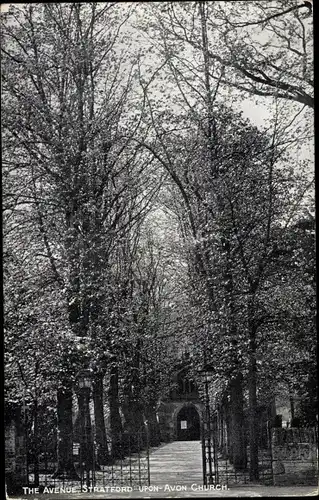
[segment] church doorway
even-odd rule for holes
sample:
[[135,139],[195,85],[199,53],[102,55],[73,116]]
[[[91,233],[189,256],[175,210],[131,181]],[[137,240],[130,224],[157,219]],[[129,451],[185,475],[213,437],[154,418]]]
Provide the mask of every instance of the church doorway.
[[179,412],[177,416],[177,440],[185,441],[194,440],[200,440],[200,420],[198,412],[194,406],[184,406]]

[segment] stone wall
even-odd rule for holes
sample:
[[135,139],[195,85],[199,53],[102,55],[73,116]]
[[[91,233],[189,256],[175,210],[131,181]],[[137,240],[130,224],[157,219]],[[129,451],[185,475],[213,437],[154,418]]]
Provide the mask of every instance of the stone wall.
[[272,431],[272,447],[273,469],[274,485],[318,485],[318,450],[317,433],[315,429],[307,428],[274,428]]

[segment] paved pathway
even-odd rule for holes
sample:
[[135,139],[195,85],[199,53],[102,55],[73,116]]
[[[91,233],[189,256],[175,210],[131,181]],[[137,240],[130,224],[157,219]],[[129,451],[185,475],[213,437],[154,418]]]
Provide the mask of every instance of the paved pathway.
[[202,454],[200,441],[175,441],[161,446],[155,450],[150,455],[150,481],[151,485],[183,485],[202,484]]

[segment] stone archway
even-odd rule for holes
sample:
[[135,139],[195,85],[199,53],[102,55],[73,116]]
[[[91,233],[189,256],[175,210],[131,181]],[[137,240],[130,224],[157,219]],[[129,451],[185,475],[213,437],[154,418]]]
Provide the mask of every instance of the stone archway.
[[201,433],[200,418],[197,408],[193,405],[184,405],[180,410],[177,415],[176,422],[177,426],[177,430],[176,434],[177,440],[183,441],[200,440]]

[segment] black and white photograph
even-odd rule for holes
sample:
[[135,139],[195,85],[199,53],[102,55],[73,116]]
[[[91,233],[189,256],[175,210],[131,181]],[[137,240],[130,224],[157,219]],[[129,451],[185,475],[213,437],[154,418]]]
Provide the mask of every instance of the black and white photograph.
[[318,496],[318,418],[314,92],[314,15],[318,6],[314,0],[210,0],[204,1],[13,2],[1,4],[2,264],[3,268],[4,408],[4,466],[3,497],[7,500],[90,500],[107,499]]

